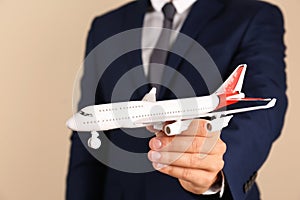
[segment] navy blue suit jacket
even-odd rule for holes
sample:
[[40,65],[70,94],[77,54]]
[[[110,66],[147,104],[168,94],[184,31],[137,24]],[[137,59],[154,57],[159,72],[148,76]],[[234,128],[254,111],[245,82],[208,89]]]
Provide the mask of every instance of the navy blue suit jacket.
[[[227,185],[225,192],[224,199],[259,199],[259,192],[255,182],[257,172],[267,158],[273,142],[280,135],[287,105],[284,55],[285,47],[283,41],[284,28],[282,14],[276,6],[263,2],[248,0],[241,1],[223,0],[198,0],[193,6],[182,28],[181,32],[191,37],[204,47],[216,64],[223,79],[227,78],[237,65],[245,63],[248,65],[247,73],[244,81],[243,91],[249,96],[258,97],[274,97],[278,99],[276,106],[271,109],[240,114],[235,115],[227,128],[223,129],[221,137],[227,145],[227,151],[224,157],[225,163],[224,171]],[[67,180],[67,199],[74,200],[80,199],[89,200],[97,199],[114,200],[160,200],[171,199],[175,200],[196,199],[213,199],[217,196],[205,196],[191,194],[184,190],[176,179],[158,172],[138,173],[139,174],[121,172],[107,167],[90,155],[79,138],[78,133],[74,132],[71,137],[72,143],[69,170]],[[122,75],[134,66],[142,65],[141,50],[137,50],[128,53],[115,60],[104,73],[102,77],[97,77],[97,70],[103,67],[98,63],[88,63],[94,67],[85,68],[81,82],[82,96],[79,104],[80,108],[87,105],[105,103],[110,102],[115,85]],[[106,39],[121,32],[143,26],[143,18],[149,7],[149,2],[145,0],[133,2],[99,17],[94,20],[88,37],[86,55],[90,54],[95,47]],[[197,96],[204,95],[209,92],[203,80],[193,69],[189,62],[175,55],[170,54],[167,63],[186,77],[190,82]],[[149,152],[148,144],[149,138],[144,139],[132,137],[119,130],[107,132],[111,140],[122,148],[134,152]],[[149,89],[149,85],[144,85],[136,90],[130,98],[139,101]],[[175,97],[170,90],[163,88],[159,95],[158,99],[170,99]],[[166,77],[176,88],[176,77]],[[132,79],[144,76],[141,69]],[[96,85],[95,90],[87,87],[90,83]],[[118,101],[129,100],[121,95]],[[220,83],[216,82],[212,87],[217,88]],[[99,61],[99,56],[111,56],[102,54],[97,56]],[[188,45],[186,51],[191,50]],[[136,42],[141,42],[139,37]]]

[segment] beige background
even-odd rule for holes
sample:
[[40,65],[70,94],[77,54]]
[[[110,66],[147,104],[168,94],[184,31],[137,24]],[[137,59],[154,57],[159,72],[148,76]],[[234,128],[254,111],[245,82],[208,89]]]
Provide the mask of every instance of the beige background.
[[[82,60],[87,32],[93,17],[120,5],[127,0],[79,0],[75,1],[63,0],[40,1],[36,0],[0,0],[0,64],[1,68],[0,83],[1,98],[0,119],[1,128],[0,147],[0,200],[17,200],[21,199],[30,200],[51,200],[64,198],[65,182],[69,152],[69,141],[70,131],[66,129],[65,122],[72,112],[72,89],[74,78]],[[298,116],[300,109],[297,101],[300,96],[297,92],[300,82],[299,76],[300,72],[300,56],[297,55],[300,43],[299,13],[300,5],[300,0],[269,0],[281,6],[285,16],[287,33],[286,40],[288,48],[287,67],[289,89],[288,94],[290,102],[289,109],[282,137],[276,142],[268,160],[259,174],[259,182],[261,187],[263,199],[279,199],[300,200],[300,163],[299,156],[300,150],[299,143],[300,139]]]

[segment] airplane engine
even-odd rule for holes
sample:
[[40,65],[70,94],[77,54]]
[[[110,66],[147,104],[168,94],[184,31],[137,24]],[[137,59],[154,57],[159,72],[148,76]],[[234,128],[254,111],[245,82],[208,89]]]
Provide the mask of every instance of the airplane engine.
[[171,124],[169,124],[164,127],[164,132],[167,134],[165,135],[172,136],[177,135],[184,131],[188,129],[189,126],[192,121],[193,120],[185,120],[183,121],[177,121]]
[[230,116],[217,117],[217,118],[210,121],[206,124],[206,128],[208,132],[214,132],[219,131],[228,126],[229,121],[230,121],[233,116],[234,115],[228,115]]

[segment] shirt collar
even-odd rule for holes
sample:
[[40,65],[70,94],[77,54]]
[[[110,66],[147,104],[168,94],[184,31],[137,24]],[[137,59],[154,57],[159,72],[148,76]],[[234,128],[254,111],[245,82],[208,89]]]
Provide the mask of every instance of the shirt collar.
[[[173,4],[177,12],[178,13],[180,14],[184,12],[190,8],[197,0],[173,0]],[[155,11],[161,12],[162,9],[165,4],[171,1],[171,0],[150,0],[153,7]]]

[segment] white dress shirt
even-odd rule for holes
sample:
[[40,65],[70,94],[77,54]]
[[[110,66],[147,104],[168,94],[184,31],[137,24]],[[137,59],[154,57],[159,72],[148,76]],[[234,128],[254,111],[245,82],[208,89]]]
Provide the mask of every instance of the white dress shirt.
[[[176,10],[176,13],[174,17],[173,24],[172,24],[174,32],[172,32],[170,39],[170,49],[174,42],[192,6],[197,0],[173,0],[172,2]],[[156,29],[144,29],[142,33],[142,57],[144,72],[146,76],[148,75],[149,63],[150,59],[153,49],[145,48],[151,44],[156,44],[158,40],[161,32]],[[154,10],[145,14],[143,25],[143,27],[151,27],[162,28],[163,24],[164,16],[162,12],[162,9],[165,4],[172,0],[150,0]],[[202,194],[206,195],[215,194],[220,191],[220,198],[223,194],[225,185],[224,176],[222,172],[222,184],[216,187],[212,187],[207,191]]]
[[[173,4],[176,10],[176,13],[174,17],[173,24],[172,24],[174,32],[172,32],[170,40],[170,48],[175,41],[177,34],[180,30],[187,16],[192,5],[197,0],[172,0]],[[148,70],[150,57],[153,49],[144,48],[150,44],[156,44],[159,38],[160,34],[159,29],[145,29],[142,33],[142,58],[144,69],[145,75],[148,76]],[[151,27],[162,28],[163,26],[164,14],[163,16],[162,10],[163,6],[171,0],[151,0],[152,6],[154,11],[146,13],[144,20],[143,27]]]

